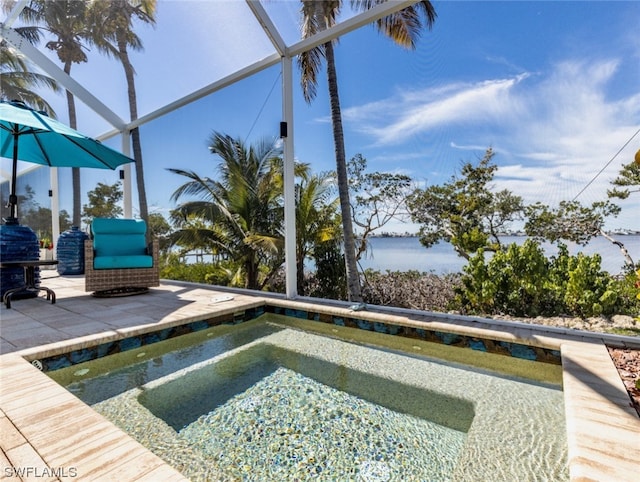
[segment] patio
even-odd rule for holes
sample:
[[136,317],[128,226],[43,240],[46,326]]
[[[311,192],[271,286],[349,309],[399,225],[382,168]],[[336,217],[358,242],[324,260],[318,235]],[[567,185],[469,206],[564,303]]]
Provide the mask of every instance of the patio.
[[[212,317],[237,313],[267,304],[321,313],[354,316],[346,304],[312,300],[291,301],[277,295],[258,296],[253,293],[165,280],[147,295],[105,299],[95,298],[84,292],[83,276],[60,277],[55,271],[43,271],[43,283],[57,291],[57,303],[52,305],[43,298],[15,301],[11,310],[2,306],[0,419],[3,476],[10,480],[185,480],[183,476],[34,367],[29,361],[112,340],[121,339]],[[634,480],[638,469],[637,450],[640,445],[640,420],[629,402],[629,397],[603,343],[640,348],[638,339],[473,318],[455,318],[442,315],[373,307],[357,316],[379,321],[416,326],[561,350],[571,480]]]

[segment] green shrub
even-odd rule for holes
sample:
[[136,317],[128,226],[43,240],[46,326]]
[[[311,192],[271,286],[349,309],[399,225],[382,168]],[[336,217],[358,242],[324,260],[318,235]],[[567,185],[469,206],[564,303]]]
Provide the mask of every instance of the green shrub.
[[568,279],[564,288],[564,302],[567,312],[582,317],[597,316],[605,314],[613,314],[613,309],[616,304],[617,294],[609,289],[610,277],[606,272],[601,271],[601,257],[597,254],[590,256],[580,253],[571,259]]
[[485,262],[484,252],[480,249],[470,260],[464,270],[465,274],[462,278],[462,286],[458,291],[462,306],[470,311],[488,314],[506,314],[516,316],[536,316],[544,314],[557,304],[557,297],[549,281],[549,262],[540,245],[528,239],[521,247],[513,243],[505,250],[495,252],[489,262]]
[[575,256],[569,255],[566,245],[559,244],[558,255],[547,258],[541,246],[529,238],[520,247],[515,243],[495,253],[487,263],[483,250],[479,250],[470,260],[465,268],[461,286],[457,291],[457,299],[462,309],[471,313],[502,314],[525,317],[567,315],[586,317],[623,313],[635,305],[631,291],[632,281],[627,281],[622,285],[601,268],[601,257],[597,254],[590,256],[579,253]]
[[200,283],[228,286],[231,282],[233,271],[230,266],[226,266],[230,262],[218,263],[194,263],[188,264],[183,262],[180,257],[174,254],[170,254],[161,261],[160,276],[161,278]]
[[636,317],[637,320],[640,321],[640,270],[637,274],[630,269],[624,276],[615,278],[610,281],[609,288],[616,296],[614,311],[619,314],[625,314]]
[[314,297],[341,300],[347,300],[347,286],[345,262],[338,242],[334,240],[324,241],[315,244],[314,259],[316,267],[315,275],[311,282],[307,282],[306,291],[308,295]]

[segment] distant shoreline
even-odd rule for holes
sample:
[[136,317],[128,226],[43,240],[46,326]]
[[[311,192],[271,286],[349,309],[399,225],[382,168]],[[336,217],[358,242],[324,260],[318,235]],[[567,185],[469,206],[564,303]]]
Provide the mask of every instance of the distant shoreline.
[[[461,273],[467,261],[459,256],[452,245],[444,241],[435,244],[428,248],[421,244],[419,236],[413,235],[379,236],[371,237],[367,254],[361,259],[360,264],[363,269],[371,269],[383,272],[388,271],[407,271],[414,270],[438,274]],[[612,274],[624,273],[625,260],[620,247],[603,236],[596,236],[584,244],[580,244],[566,241],[562,242],[567,248],[570,255],[575,255],[580,252],[586,255],[598,254],[601,259],[601,269]],[[612,235],[616,242],[622,244],[635,263],[640,260],[640,235]],[[530,237],[519,235],[503,235],[499,238],[505,248],[510,244],[515,243],[521,245]],[[553,243],[542,241],[540,245],[547,256],[554,256],[558,250],[558,243]]]
[[[382,233],[380,234],[372,234],[368,236],[371,238],[412,238],[419,237],[419,233]],[[614,231],[605,231],[605,234],[612,236],[640,236],[640,231],[628,230],[616,230]],[[497,236],[502,237],[528,237],[527,233],[519,232],[513,232],[511,233],[501,233]],[[601,235],[597,235],[596,238]]]

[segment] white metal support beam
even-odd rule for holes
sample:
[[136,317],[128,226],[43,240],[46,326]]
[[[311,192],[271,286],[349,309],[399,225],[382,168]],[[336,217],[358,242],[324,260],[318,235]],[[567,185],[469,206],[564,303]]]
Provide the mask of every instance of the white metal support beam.
[[8,28],[12,26],[26,6],[30,0],[21,0],[16,3],[11,11],[5,20],[4,25]]
[[296,254],[296,231],[295,208],[295,180],[294,157],[293,86],[292,61],[291,57],[282,57],[282,92],[283,118],[285,130],[283,138],[284,194],[285,246],[285,265],[286,295],[288,299],[297,298]]
[[[372,8],[313,36],[296,43],[289,47],[284,47],[285,57],[293,58],[300,53],[339,37],[360,27],[374,22],[378,19],[415,4],[418,0],[393,0],[379,4]],[[156,110],[140,117],[126,126],[127,129],[133,129],[165,115],[246,78],[274,65],[281,61],[282,54],[275,53],[210,84]],[[120,134],[121,130],[117,129],[100,135],[97,139],[102,141]],[[268,17],[260,5],[261,10],[268,19]],[[274,43],[276,50],[279,47]]]
[[246,0],[247,4],[252,11],[256,18],[271,41],[276,50],[280,56],[286,56],[286,45],[284,41],[276,27],[273,23],[260,2],[260,0]]
[[[34,164],[28,164],[28,167],[25,168],[20,170],[20,175],[23,175],[41,168],[43,167],[42,165]],[[10,171],[6,171],[2,169],[0,169],[0,179],[8,180],[12,179],[11,178],[12,173]],[[10,163],[10,158],[9,161]]]
[[[123,213],[125,218],[129,219],[133,219],[132,198],[132,182],[131,177],[132,169],[131,167],[133,163],[126,163],[121,168],[124,174],[124,179],[122,179],[123,191]],[[131,145],[130,140],[130,131],[126,131],[122,133],[122,153],[130,158]]]
[[[273,54],[267,57],[233,73],[223,78],[185,96],[150,113],[140,117],[136,120],[129,123],[125,128],[129,130],[138,127],[167,114],[233,84],[267,68],[278,64],[281,58],[278,54]],[[97,139],[103,141],[119,134],[120,130],[113,130],[97,137]]]
[[92,94],[76,81],[67,74],[51,60],[13,29],[0,25],[0,36],[25,55],[47,74],[59,83],[90,108],[113,126],[120,131],[124,130],[126,122],[100,101]]

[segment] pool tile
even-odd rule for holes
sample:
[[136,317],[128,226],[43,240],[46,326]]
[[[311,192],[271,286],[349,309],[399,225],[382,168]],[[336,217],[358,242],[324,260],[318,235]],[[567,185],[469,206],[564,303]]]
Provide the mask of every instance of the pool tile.
[[[52,380],[44,381],[43,374],[23,360],[4,356],[2,360],[3,388],[11,377],[6,376],[5,368],[12,366],[21,374],[23,379],[41,379],[44,383],[13,385],[11,391],[5,390],[0,401],[7,414],[1,419],[4,425],[8,420],[23,435],[28,438],[29,444],[18,445],[7,452],[9,460],[15,465],[36,466],[37,460],[43,461],[37,453],[43,454],[51,468],[62,467],[73,468],[78,471],[78,480],[95,480],[113,475],[114,480],[134,480],[165,466],[164,462],[149,452]],[[167,466],[163,472],[169,474],[175,480],[184,480],[179,473]],[[118,467],[122,464],[128,467],[122,472]],[[14,438],[6,444],[16,445]],[[25,398],[31,400],[29,404],[24,403]],[[48,466],[42,462],[41,469]]]
[[17,469],[27,470],[26,475],[19,477],[26,482],[53,482],[58,480],[57,477],[49,476],[43,476],[50,467],[42,459],[34,448],[30,444],[26,443],[5,451],[4,451],[8,460]]
[[633,480],[638,472],[638,449],[640,445],[640,421],[634,409],[630,405],[630,401],[623,384],[605,346],[601,344],[589,343],[567,343],[562,345],[563,382],[569,451],[570,473],[572,480]]
[[28,442],[26,440],[9,419],[3,414],[0,418],[0,446],[4,452],[6,451]]
[[[11,463],[2,450],[0,450],[0,468],[3,476],[1,480],[4,482],[22,482],[22,479],[18,477],[13,475],[12,469],[12,465]],[[4,471],[9,470],[9,475]]]

